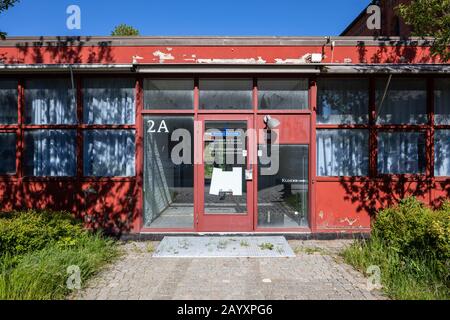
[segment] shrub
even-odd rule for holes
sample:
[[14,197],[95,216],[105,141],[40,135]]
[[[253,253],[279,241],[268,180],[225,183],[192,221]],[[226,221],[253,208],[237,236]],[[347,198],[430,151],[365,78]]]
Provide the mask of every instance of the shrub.
[[447,203],[439,210],[434,211],[413,197],[401,201],[397,206],[383,210],[378,215],[373,227],[373,237],[380,239],[386,246],[405,257],[413,257],[422,256],[436,259],[442,271],[448,271],[448,263],[450,260],[450,212],[447,208]]
[[61,246],[74,246],[79,239],[86,235],[87,231],[84,230],[81,224],[76,221],[70,214],[66,213],[47,211],[35,211],[32,210],[24,212],[14,212],[7,214],[3,214],[0,218],[0,256],[6,255],[15,256],[26,254],[28,252],[43,249],[47,244],[54,243]]
[[450,202],[445,203],[440,210],[433,210],[427,207],[414,198],[409,198],[400,202],[397,206],[383,210],[378,214],[372,230],[372,235],[369,240],[356,242],[342,253],[345,260],[363,272],[371,265],[378,265],[381,270],[381,279],[385,291],[390,297],[400,299],[450,299]]
[[9,254],[4,255],[0,260],[0,300],[37,300],[62,299],[70,292],[66,284],[68,278],[67,269],[70,266],[76,266],[80,267],[82,285],[104,265],[114,259],[118,254],[118,250],[113,241],[104,239],[100,236],[88,234],[79,238],[75,246],[63,247],[55,243],[50,244],[40,251],[25,253],[17,263]]

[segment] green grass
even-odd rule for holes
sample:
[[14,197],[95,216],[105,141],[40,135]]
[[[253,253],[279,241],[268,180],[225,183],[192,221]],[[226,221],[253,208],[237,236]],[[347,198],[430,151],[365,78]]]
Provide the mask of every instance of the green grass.
[[70,213],[60,212],[30,210],[4,214],[0,215],[0,300],[35,300],[64,299],[71,291],[67,285],[68,278],[74,275],[68,273],[68,267],[75,266],[80,270],[81,288],[89,278],[119,255],[119,248],[115,242],[100,235],[85,230],[81,222],[73,218]]
[[62,247],[56,244],[52,244],[47,246],[43,249],[36,252],[31,252],[24,255],[17,261],[13,256],[6,255],[0,259],[0,300],[36,300],[63,299],[72,291],[67,288],[66,282],[69,276],[67,272],[68,267],[74,265],[80,267],[82,285],[103,266],[118,256],[119,252],[117,247],[111,240],[107,240],[97,235],[88,235],[79,240],[78,245],[71,247]]
[[379,266],[381,271],[381,281],[384,293],[390,298],[400,300],[446,300],[450,299],[450,292],[448,280],[442,275],[434,258],[423,255],[412,257],[405,257],[388,247],[380,240],[375,238],[365,241],[358,241],[343,251],[342,255],[345,261],[360,271],[365,273],[368,267],[372,265]]

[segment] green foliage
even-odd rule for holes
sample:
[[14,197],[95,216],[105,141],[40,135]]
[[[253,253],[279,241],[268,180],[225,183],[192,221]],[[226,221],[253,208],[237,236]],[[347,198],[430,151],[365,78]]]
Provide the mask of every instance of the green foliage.
[[[0,13],[1,13],[7,10],[13,6],[18,2],[21,0],[0,0]],[[0,31],[0,39],[5,39],[7,33]]]
[[440,56],[442,61],[448,61],[450,58],[450,50],[448,49],[450,44],[450,0],[414,0],[408,4],[402,4],[397,7],[397,10],[400,16],[404,19],[406,24],[412,26],[414,35],[424,37],[434,37],[435,39],[432,49],[432,54],[435,56]]
[[0,221],[0,256],[7,254],[14,256],[22,255],[28,252],[42,249],[50,243],[55,243],[59,246],[75,246],[78,239],[84,236],[87,232],[83,228],[70,214],[66,213],[47,211],[35,211],[32,210],[24,212],[15,212],[1,216]]
[[83,229],[82,224],[78,222],[67,213],[31,210],[26,212],[14,212],[0,216],[0,300],[9,299],[63,299],[69,292],[66,283],[68,277],[67,268],[74,265],[79,267],[81,272],[81,279],[83,283],[101,267],[113,259],[118,255],[118,248],[113,241],[104,238],[98,234],[94,234]]
[[67,268],[70,266],[76,266],[80,267],[82,285],[102,267],[118,255],[118,250],[114,243],[99,236],[87,234],[81,237],[75,246],[62,247],[52,243],[40,251],[26,253],[18,262],[9,255],[6,255],[0,258],[0,300],[35,300],[64,299],[66,295],[71,292],[67,287],[66,283],[68,278]]
[[131,26],[125,24],[121,24],[117,26],[116,26],[114,30],[112,31],[111,36],[139,36],[140,34],[140,32],[138,30]]
[[383,210],[379,213],[373,227],[372,236],[369,241],[357,242],[344,251],[343,255],[347,262],[364,272],[371,265],[380,266],[383,286],[386,292],[390,297],[400,299],[450,299],[450,210],[447,202],[440,210],[433,211],[414,198],[409,198],[404,200],[397,206]]

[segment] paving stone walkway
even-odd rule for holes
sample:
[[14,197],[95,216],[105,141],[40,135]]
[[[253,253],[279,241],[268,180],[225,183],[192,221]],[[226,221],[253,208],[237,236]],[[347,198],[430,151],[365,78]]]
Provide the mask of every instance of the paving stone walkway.
[[116,263],[108,267],[86,285],[85,289],[70,298],[73,299],[104,300],[108,299],[128,300],[175,299],[179,300],[224,299],[243,299],[247,300],[284,299],[333,299],[344,300],[385,299],[380,293],[367,290],[367,280],[351,267],[345,264],[337,257],[337,253],[351,242],[343,240],[334,241],[289,241],[297,256],[292,258],[153,258],[152,253],[159,243],[153,242],[132,242],[124,245],[125,255]]

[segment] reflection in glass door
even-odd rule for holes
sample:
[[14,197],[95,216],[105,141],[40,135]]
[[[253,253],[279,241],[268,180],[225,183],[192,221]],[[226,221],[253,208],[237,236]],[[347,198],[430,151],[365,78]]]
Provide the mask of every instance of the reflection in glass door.
[[247,128],[247,121],[205,121],[204,145],[204,210],[207,215],[221,214],[229,215],[244,214],[248,212],[247,203],[247,190],[245,172],[247,168],[247,155],[248,155],[246,134]]

